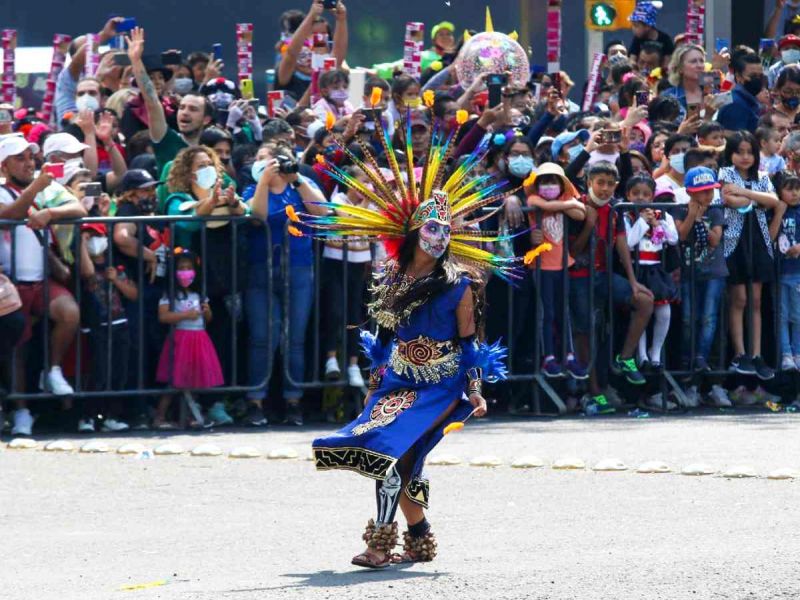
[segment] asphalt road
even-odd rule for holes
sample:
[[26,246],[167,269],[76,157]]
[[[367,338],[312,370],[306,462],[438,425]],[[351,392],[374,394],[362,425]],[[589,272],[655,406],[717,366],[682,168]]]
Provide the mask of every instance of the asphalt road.
[[[208,441],[227,451],[236,446],[253,445],[263,451],[290,446],[300,453],[299,460],[231,459],[227,457],[159,456],[147,459],[111,454],[51,453],[38,450],[0,450],[0,596],[3,600],[82,599],[242,599],[303,598],[572,599],[797,598],[800,593],[799,561],[800,547],[800,480],[772,481],[763,476],[779,466],[800,469],[800,415],[744,415],[732,416],[589,420],[484,421],[446,438],[437,450],[463,458],[462,466],[430,466],[432,510],[428,513],[439,541],[440,556],[432,563],[372,573],[349,566],[349,559],[361,550],[360,534],[374,510],[373,482],[351,473],[317,473],[307,459],[309,442],[321,428],[234,431],[160,437],[98,437],[113,446],[138,439],[152,448],[165,440],[190,448]],[[625,472],[557,471],[550,468],[523,470],[510,468],[510,460],[533,453],[548,462],[570,455],[584,459],[590,467],[602,458],[617,457],[632,468]],[[721,470],[737,464],[751,465],[761,478],[691,477],[679,474],[680,468],[699,461]],[[647,460],[663,460],[679,472],[645,475],[633,470]],[[493,469],[467,466],[471,457],[495,454],[506,463]],[[78,446],[87,438],[69,438]]]

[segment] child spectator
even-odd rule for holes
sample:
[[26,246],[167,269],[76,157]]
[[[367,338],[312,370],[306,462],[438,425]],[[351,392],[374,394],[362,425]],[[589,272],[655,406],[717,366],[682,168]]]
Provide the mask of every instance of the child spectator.
[[781,370],[792,371],[800,369],[800,228],[800,177],[790,172],[781,172],[775,178],[776,190],[780,199],[787,207],[782,219],[778,242],[778,248],[781,254],[780,260],[781,270],[780,336],[781,344]]
[[[669,330],[671,314],[670,304],[678,299],[677,289],[670,275],[662,265],[662,252],[666,244],[675,246],[678,242],[678,234],[672,217],[669,213],[657,209],[643,208],[635,212],[630,212],[624,215],[628,246],[631,251],[638,249],[637,257],[638,265],[637,280],[653,293],[655,321],[653,331],[653,338],[648,357],[646,331],[641,336],[638,343],[639,368],[649,362],[652,368],[658,370],[661,366],[661,352]],[[626,185],[626,201],[646,206],[652,202],[656,189],[654,180],[646,175],[638,175],[629,179]]]
[[[130,360],[130,336],[124,301],[135,302],[138,297],[138,289],[121,265],[117,268],[107,263],[108,234],[106,226],[102,224],[83,225],[81,251],[81,273],[83,281],[83,292],[81,296],[81,313],[83,324],[89,328],[89,343],[91,354],[93,389],[97,391],[112,390],[124,390],[127,383],[128,367]],[[105,416],[102,427],[103,432],[116,432],[128,430],[130,426],[120,418],[122,408],[119,401],[108,400],[105,407],[89,399],[82,402],[78,431],[82,433],[95,433],[94,415],[101,413]],[[108,361],[109,346],[111,355],[110,365]]]
[[685,160],[686,153],[697,145],[694,139],[686,135],[680,134],[673,134],[665,142],[662,165],[666,170],[664,174],[654,180],[658,189],[667,188],[673,191],[676,196],[676,203],[685,204],[688,200],[682,191],[686,169]]
[[779,154],[781,149],[781,138],[779,133],[773,129],[766,127],[759,127],[756,131],[755,136],[758,141],[761,155],[759,170],[765,172],[771,177],[777,173],[783,171],[786,167],[785,159]]
[[[199,407],[188,390],[198,388],[211,388],[224,384],[221,368],[215,349],[205,329],[206,324],[213,317],[207,300],[200,297],[201,285],[195,269],[198,262],[194,254],[187,250],[176,248],[175,273],[178,288],[173,305],[166,295],[159,302],[159,322],[169,325],[175,325],[175,329],[165,342],[158,364],[157,381],[161,383],[170,383],[173,387],[184,390],[183,394],[192,414],[191,428],[202,427],[206,424]],[[164,394],[159,401],[154,428],[162,430],[175,428],[166,418],[172,395]],[[232,422],[221,402],[216,402],[209,411],[208,415],[212,425],[215,419],[215,413],[219,413],[223,421]]]
[[[705,167],[694,167],[686,173],[686,189],[690,199],[688,204],[677,209],[675,220],[682,247],[682,257],[681,298],[683,331],[682,348],[683,364],[702,374],[711,370],[708,361],[717,326],[720,305],[728,272],[722,249],[722,242],[724,218],[722,204],[714,202],[714,195],[720,186],[714,171]],[[732,407],[725,388],[714,384],[709,394],[709,403],[717,407]],[[687,395],[691,406],[696,405],[697,389],[690,389]]]
[[[571,318],[576,334],[576,344],[579,359],[586,365],[589,360],[590,307],[589,302],[590,294],[595,295],[595,307],[601,307],[611,287],[611,301],[616,305],[627,305],[633,307],[633,311],[622,349],[613,362],[614,369],[622,373],[631,385],[644,385],[645,379],[639,371],[633,356],[639,339],[652,314],[653,302],[653,293],[636,281],[626,238],[623,220],[617,218],[611,202],[619,178],[616,166],[602,160],[588,169],[588,194],[584,200],[586,207],[586,218],[582,226],[575,225],[570,236],[570,246],[575,262],[570,272],[570,308]],[[587,414],[607,414],[615,411],[601,391],[595,368],[590,375],[588,398],[584,396],[583,407]],[[626,277],[613,273],[606,274],[610,265],[606,264],[608,248],[611,243],[615,246]],[[593,262],[596,274],[593,291],[589,289],[590,266]],[[595,255],[591,257],[589,240],[593,234],[596,240]],[[607,277],[611,277],[610,287]]]
[[[577,361],[573,352],[570,325],[562,321],[562,308],[564,304],[563,285],[564,269],[572,266],[575,261],[567,252],[565,262],[564,233],[566,226],[564,216],[575,221],[584,221],[586,213],[585,205],[578,199],[580,195],[559,166],[553,163],[545,163],[538,168],[532,181],[524,189],[528,193],[527,206],[539,209],[527,214],[533,232],[538,230],[541,237],[532,235],[534,247],[543,242],[551,244],[552,248],[540,256],[539,263],[541,271],[539,292],[543,309],[541,334],[544,350],[543,370],[546,377],[564,377],[564,366],[568,374],[576,379],[586,379],[588,375],[586,368]],[[567,348],[561,348],[561,355],[567,359],[563,368],[556,352],[558,333],[566,330]]]
[[717,121],[708,121],[703,123],[698,127],[697,134],[697,138],[699,146],[704,146],[716,148],[723,150],[725,145],[724,128]]
[[[724,253],[729,273],[730,313],[730,333],[735,353],[730,369],[745,375],[757,375],[762,381],[774,378],[774,371],[767,366],[761,355],[761,334],[762,330],[761,307],[762,285],[772,281],[774,271],[772,241],[767,220],[767,211],[776,209],[779,204],[769,177],[759,173],[760,152],[755,136],[746,131],[732,133],[728,139],[725,151],[725,162],[731,165],[720,170],[719,180],[723,184],[722,195],[725,205]],[[744,339],[744,327],[745,307],[750,311],[752,319],[751,344],[746,354]],[[747,284],[752,284],[752,297],[748,308]]]
[[[358,329],[354,327],[363,321],[363,305],[366,280],[372,258],[369,243],[352,237],[348,242],[347,251],[347,273],[345,282],[344,267],[344,241],[332,239],[326,240],[323,252],[321,285],[325,292],[327,300],[324,304],[325,320],[325,341],[327,353],[325,368],[325,378],[334,380],[338,379],[341,373],[337,357],[337,349],[341,341],[342,327],[345,319],[348,327],[347,338],[348,362],[347,374],[349,386],[360,388],[364,386],[364,381],[358,365],[359,338]],[[353,188],[347,188],[347,192],[339,192],[333,195],[332,202],[343,207],[342,214],[347,215],[345,206],[369,207],[371,203]],[[348,173],[364,185],[371,187],[371,181],[362,170],[355,167],[347,167]],[[343,284],[347,290],[347,306],[343,305]]]
[[322,97],[311,107],[315,114],[322,122],[326,121],[327,113],[331,113],[337,121],[344,117],[353,113],[354,109],[348,99],[349,77],[346,71],[335,69],[323,73],[319,78],[320,93]]

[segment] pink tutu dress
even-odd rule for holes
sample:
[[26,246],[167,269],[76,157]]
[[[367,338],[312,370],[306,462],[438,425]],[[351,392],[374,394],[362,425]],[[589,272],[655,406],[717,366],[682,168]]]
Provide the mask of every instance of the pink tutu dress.
[[[205,323],[202,316],[197,319],[180,321],[175,327],[173,344],[173,335],[168,336],[161,353],[157,370],[157,382],[168,383],[179,389],[198,389],[216,387],[224,384],[224,379],[216,351],[205,329]],[[182,312],[194,309],[201,311],[201,302],[199,294],[190,292],[175,299],[174,312]],[[159,305],[169,305],[169,298],[161,298]]]

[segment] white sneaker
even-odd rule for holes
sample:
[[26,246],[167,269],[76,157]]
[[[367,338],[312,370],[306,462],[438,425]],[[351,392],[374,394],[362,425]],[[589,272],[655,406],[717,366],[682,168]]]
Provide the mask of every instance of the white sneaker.
[[326,380],[338,380],[341,375],[341,371],[337,360],[334,356],[327,359],[325,366],[325,373],[324,375]]
[[32,427],[35,420],[28,409],[25,408],[16,410],[13,415],[13,426],[11,432],[12,435],[19,435],[28,436],[32,435]]
[[104,432],[119,432],[128,430],[130,428],[128,424],[122,421],[117,420],[112,418],[104,419],[101,430]]
[[79,433],[94,433],[95,431],[94,418],[88,418],[86,419],[80,419],[78,422],[78,426],[77,428]]
[[74,395],[74,390],[64,377],[61,368],[58,366],[53,366],[50,370],[46,377],[40,377],[40,386],[43,391],[49,391],[55,395],[59,396]]
[[347,371],[348,377],[348,381],[350,386],[359,388],[364,387],[365,383],[360,369],[357,365],[350,365]]
[[729,408],[733,406],[726,390],[721,386],[717,384],[714,384],[707,397],[707,401],[710,406],[721,408]]
[[693,385],[688,388],[684,393],[685,401],[685,408],[695,408],[699,407],[700,403],[700,397],[697,386]]
[[[646,399],[645,403],[647,407],[659,411],[664,410],[664,406],[662,402],[662,393],[657,393],[650,396]],[[667,399],[666,406],[666,410],[668,411],[677,410],[677,404]]]
[[781,363],[781,371],[794,371],[798,369],[798,367],[792,355],[783,355]]

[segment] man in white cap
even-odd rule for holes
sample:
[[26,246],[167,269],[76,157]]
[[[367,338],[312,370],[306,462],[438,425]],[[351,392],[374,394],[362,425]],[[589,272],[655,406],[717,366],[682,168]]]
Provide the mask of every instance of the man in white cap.
[[[0,140],[0,174],[7,180],[0,188],[0,219],[28,219],[27,225],[17,225],[10,231],[4,231],[0,247],[0,261],[3,271],[11,275],[17,284],[26,320],[22,343],[30,339],[32,317],[43,315],[46,309],[53,326],[50,341],[50,370],[41,377],[41,388],[65,397],[74,391],[62,374],[60,365],[75,336],[80,320],[79,307],[68,290],[52,278],[45,283],[45,245],[49,245],[48,227],[51,223],[61,220],[86,216],[86,211],[80,202],[61,185],[53,181],[52,175],[45,168],[36,178],[34,155],[39,152],[39,147],[20,136],[8,136]],[[31,435],[33,419],[23,400],[18,402],[14,416],[13,435]],[[24,346],[17,362],[19,388],[24,386]],[[44,307],[45,284],[49,291],[49,305]],[[58,264],[49,259],[51,274],[55,274]]]

